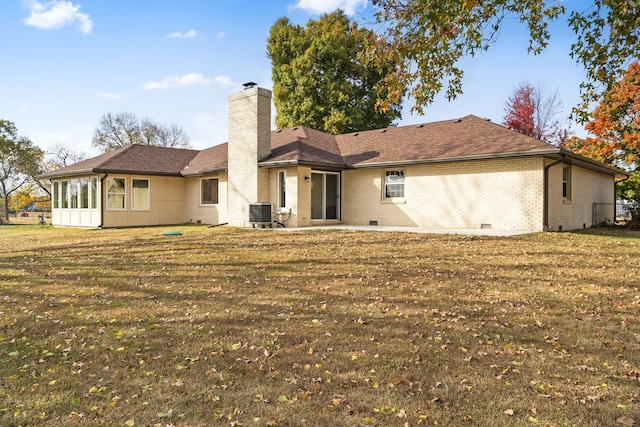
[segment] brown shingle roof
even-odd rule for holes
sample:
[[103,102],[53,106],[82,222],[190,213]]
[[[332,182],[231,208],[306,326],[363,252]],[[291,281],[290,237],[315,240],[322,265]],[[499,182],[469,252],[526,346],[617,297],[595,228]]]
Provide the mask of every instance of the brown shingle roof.
[[51,178],[101,172],[118,173],[130,173],[152,175],[180,176],[182,171],[199,152],[198,150],[192,150],[133,144],[77,163],[43,175],[42,178]]
[[306,163],[330,165],[345,166],[340,150],[334,135],[311,129],[306,127],[302,126],[275,131],[271,133],[271,144],[272,150],[271,155],[265,160],[271,163],[278,162],[296,161]]
[[470,115],[461,119],[375,130],[339,135],[332,135],[302,127],[281,130],[272,133],[272,155],[261,164],[273,165],[295,161],[304,163],[333,165],[340,167],[365,167],[379,164],[427,161],[441,161],[468,158],[488,158],[509,155],[539,154],[546,149],[556,153],[558,148],[477,117]]
[[461,119],[444,121],[408,126],[340,135],[336,137],[346,163],[354,167],[385,163],[394,163],[424,161],[440,161],[474,157],[489,158],[494,156],[521,153],[531,153],[549,149],[557,151],[556,147],[477,117],[470,115]]
[[228,144],[225,143],[200,151],[189,163],[182,171],[182,175],[187,176],[199,175],[224,170],[227,168],[228,151]]
[[[398,164],[438,162],[471,159],[484,159],[533,155],[544,155],[556,159],[568,157],[589,167],[617,173],[617,169],[594,162],[473,115],[463,118],[401,127],[359,132],[336,136],[301,126],[271,132],[271,155],[259,163],[263,166],[270,167],[287,164],[303,164],[336,168],[367,167]],[[128,146],[43,175],[43,179],[99,172],[186,176],[201,175],[227,169],[228,147],[226,143],[200,151],[140,145]]]

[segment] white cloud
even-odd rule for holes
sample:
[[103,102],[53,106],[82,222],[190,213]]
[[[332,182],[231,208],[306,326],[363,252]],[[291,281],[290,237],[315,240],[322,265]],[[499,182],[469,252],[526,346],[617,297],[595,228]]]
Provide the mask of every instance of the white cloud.
[[115,100],[123,99],[124,97],[123,95],[115,93],[104,92],[101,92],[97,93],[97,96],[108,99]]
[[80,12],[80,5],[75,5],[69,1],[63,1],[57,0],[44,3],[34,0],[30,0],[24,3],[30,11],[30,15],[24,20],[25,24],[34,27],[47,30],[52,29],[58,29],[70,24],[77,23],[84,34],[88,34],[92,31],[93,23],[89,15]]
[[226,33],[222,31],[221,31],[216,34],[216,38],[221,39],[225,38],[226,37]]
[[207,87],[211,85],[212,83],[224,86],[233,84],[230,78],[225,76],[218,76],[211,78],[207,77],[200,73],[187,73],[187,74],[180,76],[167,77],[161,81],[148,81],[143,85],[143,89],[146,90],[167,89],[171,87],[177,87],[186,88],[194,86],[202,86]]
[[178,32],[173,32],[166,36],[168,38],[173,38],[184,39],[193,38],[197,36],[197,31],[192,29],[192,30],[187,31],[186,33]]
[[366,6],[368,0],[299,0],[293,7],[299,8],[310,14],[320,14],[333,12],[337,9],[343,9],[346,15],[353,16],[358,8]]

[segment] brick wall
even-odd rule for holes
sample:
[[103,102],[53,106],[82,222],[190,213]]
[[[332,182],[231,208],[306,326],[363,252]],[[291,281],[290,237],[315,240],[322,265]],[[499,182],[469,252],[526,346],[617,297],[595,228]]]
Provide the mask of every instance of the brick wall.
[[592,213],[593,203],[609,204],[599,206],[599,213],[602,218],[613,219],[613,215],[615,199],[614,190],[614,177],[602,174],[575,166],[570,166],[571,173],[570,186],[570,200],[563,199],[562,188],[562,163],[549,168],[549,229],[558,231],[561,226],[563,231],[592,226]]
[[258,167],[258,161],[268,155],[270,150],[271,114],[270,115],[271,97],[271,92],[262,88],[255,87],[230,95],[228,99],[229,105],[228,176],[228,212],[227,217],[230,225],[241,226],[249,226],[249,204],[257,202],[269,202],[269,171]]
[[479,229],[485,224],[494,229],[539,231],[543,226],[543,164],[540,158],[523,159],[504,159],[409,166],[405,167],[405,197],[400,200],[386,200],[383,196],[384,171],[396,168],[349,170],[343,172],[342,215],[345,224],[366,225],[371,221],[377,221],[378,225],[407,226],[436,229]]

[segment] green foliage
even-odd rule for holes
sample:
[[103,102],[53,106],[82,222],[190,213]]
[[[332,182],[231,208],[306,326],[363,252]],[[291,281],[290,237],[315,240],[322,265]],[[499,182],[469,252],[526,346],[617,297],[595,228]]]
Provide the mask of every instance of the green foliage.
[[[387,103],[401,99],[404,90],[410,87],[410,95],[416,100],[413,110],[421,113],[440,91],[444,90],[447,98],[451,100],[461,94],[464,71],[457,65],[462,56],[473,56],[478,52],[487,50],[496,39],[505,18],[516,18],[527,26],[529,33],[529,52],[537,54],[544,50],[551,37],[548,24],[566,13],[563,3],[540,0],[443,0],[435,1],[413,0],[373,0],[378,8],[377,19],[382,24],[380,37],[371,39],[367,57],[374,64],[389,60],[398,65],[397,69],[386,75],[384,89],[389,92],[380,95],[379,106],[384,109]],[[568,23],[576,35],[576,41],[572,46],[570,55],[587,70],[587,81],[581,84],[583,104],[576,108],[577,118],[586,121],[586,109],[589,103],[597,99],[620,77],[625,64],[637,56],[640,46],[640,4],[636,1],[596,0],[593,6],[570,14]]]
[[[9,206],[9,196],[25,185],[37,172],[43,160],[44,152],[36,146],[27,138],[18,135],[17,129],[13,122],[0,119],[0,196],[3,200],[3,205],[5,208]],[[6,208],[4,214],[8,221],[8,211]]]
[[593,112],[588,115],[590,121],[585,127],[593,136],[585,138],[571,138],[564,143],[563,148],[608,164],[623,168],[631,173],[631,178],[618,184],[618,198],[633,200],[640,206],[640,63],[634,62],[629,67],[624,76],[618,81],[611,85],[610,89],[606,92]]
[[373,36],[371,32],[350,21],[341,10],[321,17],[318,21],[310,20],[305,28],[291,24],[287,18],[281,18],[271,28],[267,48],[272,67],[274,101],[277,112],[276,125],[281,128],[301,125],[335,134],[371,129],[388,127],[401,116],[400,99],[383,112],[375,110],[378,86],[384,76],[394,68],[389,61],[381,61],[374,65],[365,65],[360,57],[368,38]]

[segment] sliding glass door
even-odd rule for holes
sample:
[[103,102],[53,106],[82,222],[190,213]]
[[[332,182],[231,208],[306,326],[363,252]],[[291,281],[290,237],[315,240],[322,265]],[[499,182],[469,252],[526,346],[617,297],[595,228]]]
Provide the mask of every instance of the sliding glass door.
[[312,175],[311,208],[312,213],[311,220],[338,220],[340,217],[340,177],[339,173],[331,172],[324,172],[314,171]]

